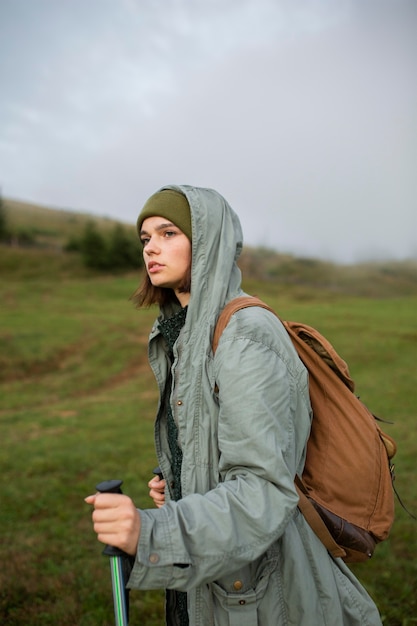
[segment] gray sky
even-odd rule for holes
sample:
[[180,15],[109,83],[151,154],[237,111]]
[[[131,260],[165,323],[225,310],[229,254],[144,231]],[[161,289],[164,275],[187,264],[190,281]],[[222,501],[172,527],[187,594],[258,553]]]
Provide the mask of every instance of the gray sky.
[[0,183],[4,196],[114,217],[132,224],[146,198],[165,183],[181,183],[213,187],[225,196],[241,218],[247,244],[275,248],[284,252],[348,262],[371,259],[417,257],[417,2],[413,0],[0,0]]

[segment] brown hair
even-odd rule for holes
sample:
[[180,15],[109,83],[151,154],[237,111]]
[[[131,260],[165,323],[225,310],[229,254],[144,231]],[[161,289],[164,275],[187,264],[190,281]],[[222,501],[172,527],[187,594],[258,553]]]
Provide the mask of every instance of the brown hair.
[[[178,302],[177,298],[173,290],[169,288],[157,287],[152,284],[146,270],[145,272],[141,284],[131,297],[131,299],[137,308],[146,307],[156,304],[161,307],[173,302]],[[182,293],[190,293],[191,289],[191,264],[184,278],[183,282],[180,286],[179,291]]]

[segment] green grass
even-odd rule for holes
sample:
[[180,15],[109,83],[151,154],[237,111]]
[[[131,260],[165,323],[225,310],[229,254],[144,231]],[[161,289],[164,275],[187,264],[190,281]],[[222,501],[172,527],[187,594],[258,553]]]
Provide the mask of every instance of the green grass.
[[[157,399],[155,383],[146,362],[146,340],[156,311],[136,311],[128,300],[138,281],[136,276],[96,277],[71,264],[72,256],[34,257],[22,255],[3,275],[0,290],[2,305],[0,336],[0,380],[2,441],[0,459],[2,482],[0,514],[1,534],[0,623],[10,626],[24,625],[101,626],[114,624],[109,565],[92,533],[89,508],[82,500],[103,479],[123,477],[125,490],[141,508],[151,505],[146,484],[155,464],[153,445],[153,418]],[[254,281],[246,283],[247,289],[271,303],[283,318],[301,320],[320,329],[348,362],[361,399],[376,413],[394,423],[383,428],[398,441],[396,486],[409,508],[416,514],[415,460],[417,456],[416,314],[417,298],[416,294],[374,298],[352,295],[300,285],[285,285],[277,280],[273,283]],[[371,562],[352,568],[376,600],[387,626],[403,626],[417,623],[417,559],[417,526],[398,505],[397,516],[390,540],[379,546]],[[131,623],[152,626],[163,623],[163,592],[131,592]]]

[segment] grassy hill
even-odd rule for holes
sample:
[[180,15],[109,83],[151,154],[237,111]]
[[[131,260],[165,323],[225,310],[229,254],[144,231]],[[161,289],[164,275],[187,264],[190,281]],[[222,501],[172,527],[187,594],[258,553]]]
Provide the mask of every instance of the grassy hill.
[[[103,216],[94,216],[90,214],[62,209],[57,209],[6,198],[3,200],[10,229],[17,234],[24,232],[32,236],[35,244],[39,247],[62,249],[70,238],[81,236],[84,229],[88,222],[94,221],[100,231],[106,233],[120,221]],[[125,225],[127,229],[135,230],[133,225]]]
[[[90,511],[82,500],[103,479],[124,478],[124,489],[140,507],[151,507],[146,485],[156,461],[153,446],[153,422],[157,399],[156,386],[147,362],[146,344],[155,309],[136,311],[128,299],[138,284],[138,272],[115,275],[85,269],[78,254],[63,252],[66,239],[81,232],[90,216],[7,201],[12,228],[32,229],[36,246],[0,246],[0,297],[2,304],[2,323],[0,327],[0,421],[2,432],[0,471],[2,476],[0,561],[0,623],[9,626],[75,626],[109,626],[114,623],[109,566],[91,528]],[[415,484],[417,389],[415,378],[417,292],[415,262],[344,267],[309,259],[298,259],[271,251],[245,249],[241,264],[245,275],[244,288],[270,303],[284,318],[302,320],[323,332],[349,364],[360,397],[378,415],[395,423],[382,426],[398,442],[395,485],[410,510],[417,513],[417,495]],[[389,540],[378,546],[371,562],[352,567],[379,605],[385,626],[402,626],[415,623],[417,612],[416,524],[397,503],[394,527]],[[163,591],[131,592],[131,623],[153,626],[163,623]],[[112,228],[113,221],[96,217],[99,228]]]
[[[417,294],[417,258],[399,262],[390,261],[349,265],[343,265],[310,258],[300,258],[268,249],[245,247],[240,260],[240,266],[246,279],[253,282],[255,287],[259,281],[268,282],[280,289],[284,286],[296,293],[298,289],[324,290],[328,292],[377,297]],[[65,246],[73,238],[79,238],[89,222],[93,221],[99,231],[107,235],[119,222],[114,219],[65,210],[55,209],[9,199],[3,199],[10,230],[16,234],[16,245],[0,247],[1,263],[0,272],[13,273],[28,278],[38,275],[57,276],[61,274],[79,276],[94,275],[83,267],[80,255],[65,253]],[[19,233],[28,235],[31,245],[18,245]],[[122,224],[126,230],[134,236],[136,227],[132,224]],[[138,242],[138,255],[140,250]]]

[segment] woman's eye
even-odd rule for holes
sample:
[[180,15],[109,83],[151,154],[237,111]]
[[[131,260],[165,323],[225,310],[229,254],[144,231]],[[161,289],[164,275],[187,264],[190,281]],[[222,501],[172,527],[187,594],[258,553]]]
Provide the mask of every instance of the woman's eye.
[[144,246],[148,243],[150,239],[147,237],[143,237],[140,239],[142,246]]
[[176,234],[175,231],[165,231],[165,236],[169,238],[170,237],[174,236]]

